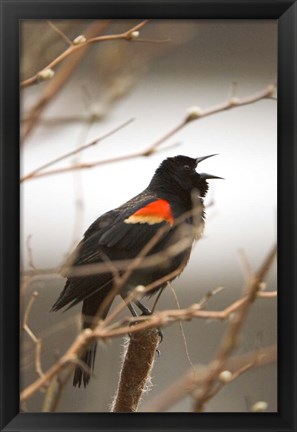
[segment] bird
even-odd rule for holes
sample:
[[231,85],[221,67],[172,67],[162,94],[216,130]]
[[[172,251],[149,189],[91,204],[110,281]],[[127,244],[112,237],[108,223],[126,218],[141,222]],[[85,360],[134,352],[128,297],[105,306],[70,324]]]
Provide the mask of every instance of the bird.
[[[148,185],[142,192],[118,207],[107,212],[96,219],[86,231],[82,239],[68,259],[62,274],[67,278],[64,288],[50,311],[66,310],[82,302],[82,329],[93,328],[95,318],[105,319],[117,293],[125,300],[131,291],[140,286],[156,285],[152,290],[143,294],[151,296],[161,290],[171,281],[181,274],[189,260],[193,244],[201,237],[205,223],[205,210],[204,199],[209,188],[208,180],[222,178],[210,174],[197,172],[198,164],[216,154],[194,158],[182,155],[167,158],[161,162]],[[87,386],[94,368],[96,354],[97,342],[92,342],[80,356],[80,362],[75,369],[73,379],[73,387]],[[132,260],[139,256],[150,243],[145,259],[152,261],[146,265],[133,268],[126,277],[123,267],[116,271],[116,264],[124,260]],[[138,298],[126,303],[133,316],[137,316],[136,307],[146,316],[152,312]],[[103,264],[100,272],[80,273],[79,270],[90,264]],[[118,290],[114,289],[117,276],[123,277],[124,282],[120,284]]]

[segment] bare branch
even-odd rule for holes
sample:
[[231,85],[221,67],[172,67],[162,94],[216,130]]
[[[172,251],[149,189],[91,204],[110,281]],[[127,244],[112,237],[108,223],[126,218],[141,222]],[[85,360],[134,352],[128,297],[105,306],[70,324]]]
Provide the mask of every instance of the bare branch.
[[[29,114],[26,117],[26,123],[22,135],[23,140],[28,137],[38,122],[43,111],[48,104],[59,92],[64,86],[70,77],[78,66],[90,47],[90,45],[83,45],[80,50],[75,52],[75,54],[68,58],[55,74],[53,79],[51,79],[45,87],[40,97],[30,110]],[[103,20],[105,21],[96,21],[89,25],[85,33],[86,38],[90,38],[97,34],[102,32],[108,25],[109,21]]]
[[[193,318],[214,319],[223,320],[227,318],[245,302],[245,297],[234,303],[234,304],[222,311],[209,311],[199,310],[199,305],[195,304],[186,309],[180,310],[168,310],[160,312],[156,312],[154,315],[142,317],[132,318],[125,320],[125,324],[138,322],[134,326],[128,325],[129,326],[120,327],[122,323],[118,323],[119,327],[117,329],[114,324],[104,329],[104,321],[99,322],[98,326],[94,330],[86,329],[79,334],[67,351],[43,376],[34,382],[21,392],[21,402],[26,400],[42,387],[67,366],[68,367],[73,363],[73,359],[77,357],[80,352],[95,339],[107,339],[121,336],[152,328],[158,328],[180,320],[189,320]],[[276,292],[268,293],[258,292],[256,297],[271,298],[276,298]]]
[[[105,329],[105,321],[102,321],[100,327],[99,326],[93,331],[97,338],[103,338],[118,337],[127,334],[150,328],[155,328],[164,327],[178,321],[189,321],[192,319],[197,318],[209,320],[216,320],[223,321],[229,318],[236,312],[248,301],[248,297],[244,297],[236,301],[222,311],[212,311],[202,310],[199,303],[194,304],[185,309],[159,311],[150,316],[139,317],[135,318],[132,317],[123,321],[120,321],[111,325]],[[277,297],[277,291],[266,293],[259,292],[257,295],[258,298],[265,298],[269,299]],[[140,323],[131,329],[130,324],[136,321]],[[123,326],[123,324],[128,324],[127,326]]]
[[[110,323],[124,306],[123,304],[118,306],[105,320],[101,321],[92,329],[87,329],[81,332],[67,351],[58,362],[36,381],[25,389],[21,395],[21,401],[25,400],[48,382],[64,368],[78,358],[79,354],[95,339],[106,339],[134,333],[144,330],[163,327],[168,325],[176,321],[188,320],[193,318],[216,319],[227,319],[231,314],[236,316],[236,311],[239,318],[232,321],[229,332],[226,336],[219,351],[218,356],[219,361],[213,362],[216,366],[209,380],[211,387],[217,376],[224,366],[224,362],[233,348],[236,341],[236,337],[241,327],[249,307],[256,297],[273,298],[277,293],[272,294],[259,291],[263,278],[268,271],[272,263],[276,253],[276,247],[274,247],[253,279],[249,281],[247,295],[236,301],[231,305],[222,311],[209,311],[201,310],[201,304],[196,304],[184,310],[168,310],[156,313],[150,316],[131,318],[127,320]],[[129,275],[142,261],[163,232],[162,228],[157,233],[136,258],[132,262],[120,280],[123,284]],[[176,275],[169,274],[165,277],[160,279],[149,285],[142,290],[142,294],[149,291],[171,279]],[[138,295],[137,290],[133,290],[128,297],[126,301],[130,301]],[[116,290],[120,286],[116,283]],[[99,314],[96,319],[100,318],[100,309]],[[177,273],[181,270],[177,268]],[[136,325],[131,326],[132,322]]]
[[45,376],[44,375],[41,365],[41,349],[42,341],[41,339],[36,337],[36,336],[31,329],[28,324],[29,316],[34,302],[38,295],[37,291],[33,292],[26,309],[24,314],[24,318],[22,328],[28,335],[31,339],[35,345],[35,370],[37,374],[41,377]]
[[139,30],[147,24],[149,20],[145,20],[125,32],[119,34],[98,36],[83,40],[78,44],[72,44],[62,53],[41,70],[34,75],[27,79],[21,82],[20,87],[23,88],[30,86],[39,82],[42,78],[42,74],[48,70],[52,70],[69,56],[75,52],[87,46],[95,43],[108,41],[115,40],[119,40],[134,41],[133,33]]
[[69,369],[62,380],[60,376],[55,376],[52,380],[46,391],[44,401],[43,400],[42,412],[55,412],[56,410],[62,395],[62,393],[66,384],[70,378],[73,370]]
[[24,176],[20,179],[20,182],[30,179],[34,177],[41,171],[61,161],[77,154],[97,144],[107,138],[111,136],[128,125],[134,121],[134,119],[130,119],[127,121],[103,135],[97,138],[86,144],[75,149],[48,162],[32,171],[28,174]]
[[107,164],[142,157],[147,157],[155,153],[158,148],[166,141],[182,129],[188,124],[199,119],[224,111],[238,107],[254,103],[264,99],[270,98],[272,93],[275,91],[275,85],[273,84],[266,87],[262,90],[256,93],[241,99],[237,98],[228,100],[225,102],[211,107],[204,110],[196,107],[193,108],[189,111],[184,119],[169,131],[145,149],[141,151],[125,155],[114,157],[104,160],[86,163],[82,163],[68,167],[55,169],[37,174],[30,178],[36,178],[51,175],[66,173],[75,170],[88,169]]
[[[193,393],[197,387],[203,387],[211,369],[212,365],[204,367],[199,365],[194,370],[191,368],[180,378],[176,381],[173,384],[158,395],[145,406],[143,411],[148,412],[163,412],[187,396]],[[225,364],[225,368],[232,373],[235,373],[239,371],[254,360],[255,356],[254,351],[239,355],[228,358]],[[269,346],[261,350],[261,356],[258,361],[253,367],[262,367],[274,363],[277,358],[277,351],[276,346]]]
[[260,284],[274,261],[276,254],[276,246],[274,246],[267,256],[262,265],[251,280],[246,284],[246,290],[247,294],[245,298],[245,301],[234,315],[229,327],[223,338],[223,339],[213,362],[202,393],[196,401],[194,409],[197,413],[203,411],[206,402],[215,385],[219,374],[223,369],[228,358],[236,345],[239,333],[247,316],[249,309],[259,292]]
[[52,29],[63,38],[66,43],[71,46],[72,44],[72,42],[65,33],[56,26],[52,21],[48,20],[47,21],[47,22]]

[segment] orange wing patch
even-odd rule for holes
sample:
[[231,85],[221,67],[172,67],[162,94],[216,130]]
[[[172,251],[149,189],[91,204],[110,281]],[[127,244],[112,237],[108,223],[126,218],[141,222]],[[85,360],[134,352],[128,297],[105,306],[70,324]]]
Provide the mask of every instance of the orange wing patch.
[[168,224],[173,225],[174,220],[169,202],[163,199],[160,199],[153,202],[138,210],[128,218],[123,221],[128,224],[146,223],[151,225],[163,222],[167,222]]

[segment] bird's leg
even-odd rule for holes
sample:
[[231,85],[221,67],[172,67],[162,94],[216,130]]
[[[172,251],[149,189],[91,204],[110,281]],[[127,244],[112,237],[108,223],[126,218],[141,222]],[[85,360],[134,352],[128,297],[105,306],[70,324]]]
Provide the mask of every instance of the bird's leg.
[[[149,309],[138,300],[135,300],[134,302],[142,312],[142,315],[151,315],[152,313]],[[160,343],[163,341],[163,333],[161,329],[159,327],[158,329],[158,333],[160,340],[159,344]],[[157,350],[158,355],[160,354],[159,350]]]
[[[136,300],[133,302],[141,311],[143,316],[147,315],[147,316],[152,314],[151,310],[149,309],[138,300]],[[134,318],[138,316],[132,304],[133,303],[126,303],[128,308]],[[161,329],[159,327],[158,329],[158,333],[160,340],[160,344],[163,340],[163,333]],[[122,295],[123,300],[125,301],[125,296]],[[159,350],[157,350],[158,355],[160,354]]]
[[130,303],[128,303],[127,306],[133,317],[137,317],[138,316],[132,304]]
[[149,309],[138,300],[136,300],[135,299],[134,304],[138,306],[138,308],[141,310],[142,314],[143,315],[151,315],[152,313],[150,309]]

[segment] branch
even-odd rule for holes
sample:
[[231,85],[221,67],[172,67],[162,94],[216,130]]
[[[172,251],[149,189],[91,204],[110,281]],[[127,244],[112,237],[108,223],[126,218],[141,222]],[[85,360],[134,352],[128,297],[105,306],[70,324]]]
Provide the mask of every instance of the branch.
[[[180,320],[188,320],[192,318],[215,319],[225,319],[238,308],[243,304],[237,300],[234,304],[222,311],[207,311],[197,310],[197,305],[195,304],[184,310],[171,310],[160,312],[156,312],[154,315],[142,317],[132,318],[124,321],[130,323],[140,322],[133,326],[129,325],[125,327],[115,328],[114,330],[114,325],[110,328],[104,328],[104,321],[101,321],[94,330],[87,329],[81,332],[76,338],[65,354],[41,377],[34,382],[21,392],[20,400],[23,402],[33,395],[37,391],[49,382],[66,367],[73,364],[79,353],[84,350],[87,345],[91,343],[94,339],[108,339],[134,333],[152,328],[158,328]],[[268,293],[258,292],[257,297],[271,298],[276,297],[276,292]]]
[[[45,87],[40,97],[30,110],[27,116],[22,135],[23,139],[27,138],[32,131],[39,120],[42,113],[48,104],[59,93],[66,83],[69,78],[74,72],[87,52],[90,47],[89,45],[85,45],[70,58],[68,58],[55,75],[53,79],[51,79]],[[85,34],[88,39],[102,32],[107,26],[109,22],[107,21],[94,21],[86,30]]]
[[61,36],[68,45],[72,45],[72,42],[65,33],[56,26],[52,21],[48,20],[47,21],[48,25],[58,34]]
[[115,40],[122,40],[131,41],[135,40],[138,36],[138,31],[148,23],[148,20],[145,20],[125,32],[118,34],[110,35],[106,35],[88,38],[88,39],[83,36],[78,41],[74,40],[71,45],[62,53],[41,70],[34,75],[27,79],[21,82],[20,87],[23,88],[30,86],[39,82],[43,80],[46,75],[47,71],[53,71],[54,68],[68,57],[79,50],[87,46],[95,43],[108,41]]
[[155,153],[162,144],[181,130],[187,125],[192,122],[211,115],[238,107],[248,105],[264,99],[270,99],[274,95],[276,88],[274,84],[270,84],[262,90],[256,93],[240,99],[234,97],[218,105],[213,106],[204,110],[198,107],[191,108],[184,119],[169,131],[158,139],[144,150],[126,155],[118,156],[103,160],[93,162],[76,164],[69,167],[55,169],[34,175],[34,178],[63,173],[70,172],[74,170],[88,169],[107,164],[142,157],[148,157]]
[[136,412],[142,396],[147,387],[147,384],[150,379],[150,373],[152,369],[157,348],[159,341],[158,329],[151,329],[132,334],[123,361],[118,388],[115,395],[111,410],[113,412]]
[[[213,311],[212,312],[201,310],[201,304],[196,304],[185,310],[164,311],[148,316],[134,318],[109,324],[123,306],[121,305],[113,311],[109,317],[104,321],[100,320],[97,326],[94,321],[94,328],[82,331],[68,350],[58,362],[36,381],[25,389],[21,395],[21,401],[25,400],[40,388],[45,385],[67,365],[77,359],[79,354],[93,341],[99,339],[106,339],[153,328],[159,328],[169,324],[175,321],[186,320],[197,317],[224,319],[238,309],[241,316],[253,300],[260,295],[260,289],[263,277],[269,269],[275,256],[276,250],[275,246],[272,251],[257,274],[250,282],[251,287],[252,297],[250,292],[244,297],[238,300],[223,312]],[[140,265],[164,231],[167,227],[162,227],[150,241],[146,245],[126,269],[123,275],[115,286],[116,290],[124,283],[132,271]],[[150,284],[146,287],[141,287],[141,295],[159,286],[174,276],[168,275],[164,278],[162,278]],[[236,338],[232,338],[232,344],[228,341],[227,350],[225,344],[223,354],[226,355],[232,350]],[[174,255],[180,251],[180,247],[185,245],[178,242],[172,246]],[[131,301],[132,297],[139,295],[139,286],[128,296],[127,301]],[[181,222],[189,215],[185,213],[177,220]],[[191,214],[202,210],[198,208],[192,209]],[[238,323],[236,319],[235,324],[236,332],[238,327]],[[96,322],[100,316],[100,307],[99,312],[96,318]],[[240,327],[243,321],[244,315],[240,322]],[[231,328],[234,333],[234,323]],[[116,291],[110,294],[116,295]],[[131,328],[131,323],[135,324]],[[188,240],[185,237],[183,241]]]
[[63,381],[59,376],[54,377],[51,382],[46,391],[44,399],[42,408],[42,412],[55,412],[63,392],[64,388],[72,373],[72,369],[68,371]]
[[[135,318],[131,318],[120,321],[103,330],[101,329],[104,325],[104,320],[100,327],[94,330],[94,335],[99,338],[110,338],[122,336],[126,334],[131,333],[151,328],[155,328],[164,327],[178,321],[189,321],[195,318],[216,320],[223,321],[229,318],[244,305],[248,300],[247,296],[241,299],[236,301],[222,311],[208,311],[200,309],[200,304],[194,304],[187,308],[186,309],[168,310],[157,312],[150,316],[142,316]],[[258,298],[265,298],[269,299],[278,297],[276,291],[264,293],[260,292],[257,295]],[[131,323],[135,323],[135,321],[139,322],[135,328],[130,327]],[[127,323],[130,325],[124,326],[122,325]]]
[[203,411],[205,404],[209,398],[209,394],[212,393],[215,384],[219,374],[225,367],[226,361],[236,345],[238,337],[247,316],[248,312],[258,293],[262,282],[266,274],[269,270],[276,256],[276,246],[271,249],[264,262],[253,278],[246,284],[245,291],[247,292],[246,299],[234,316],[232,321],[222,341],[211,367],[205,382],[205,386],[199,398],[197,398],[194,409],[197,413]]
[[37,168],[28,174],[22,177],[21,176],[20,182],[21,182],[25,181],[34,177],[41,171],[67,158],[75,155],[97,144],[120,130],[129,124],[134,121],[134,119],[130,119],[124,123],[105,134],[93,140],[89,143],[85,145],[79,147],[74,150],[71,151],[52,160]]
[[35,370],[37,374],[41,377],[45,376],[44,375],[41,365],[41,351],[42,341],[41,339],[36,337],[36,336],[31,329],[28,324],[29,317],[31,310],[32,307],[38,294],[37,292],[33,292],[26,309],[24,314],[24,318],[22,328],[32,340],[35,346]]
[[[194,369],[190,368],[187,373],[180,378],[165,390],[146,404],[143,411],[148,412],[164,412],[185,397],[189,395],[199,387],[203,387],[208,376],[212,365],[203,367],[199,365]],[[242,355],[238,355],[228,358],[225,364],[225,368],[232,373],[235,373],[250,364],[255,359],[255,352],[249,352]],[[274,363],[277,358],[277,351],[276,346],[269,346],[261,350],[261,356],[258,361],[253,367],[262,367]]]

